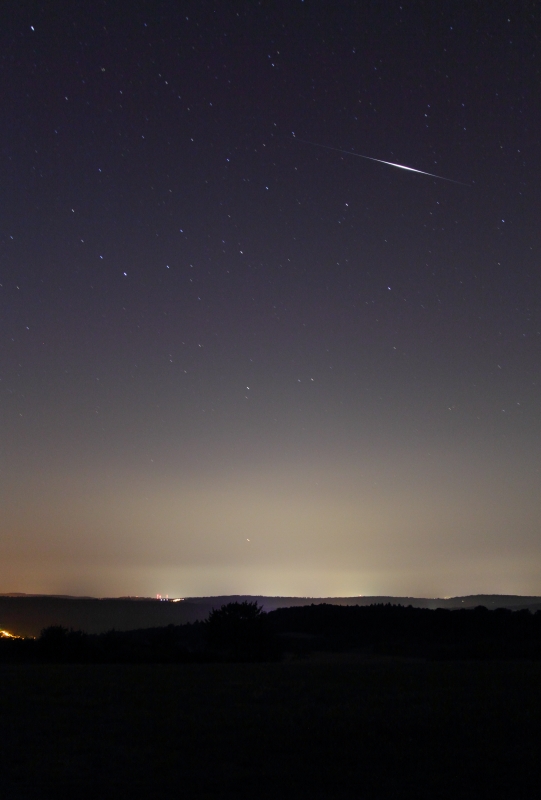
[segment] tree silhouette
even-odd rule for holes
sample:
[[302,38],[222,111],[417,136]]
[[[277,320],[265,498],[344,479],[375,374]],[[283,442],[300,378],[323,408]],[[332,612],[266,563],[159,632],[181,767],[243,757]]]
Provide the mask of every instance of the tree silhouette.
[[210,647],[219,652],[224,656],[233,660],[260,660],[275,659],[278,655],[275,636],[267,615],[256,602],[243,601],[229,603],[218,609],[213,609],[205,625],[206,634]]

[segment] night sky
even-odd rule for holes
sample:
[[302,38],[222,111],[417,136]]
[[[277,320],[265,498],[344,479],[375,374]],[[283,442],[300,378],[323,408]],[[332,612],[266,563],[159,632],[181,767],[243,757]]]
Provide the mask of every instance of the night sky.
[[[0,8],[2,95],[0,209],[0,592],[187,596],[237,593],[316,596],[387,595],[444,596],[483,592],[541,595],[541,147],[541,9],[536,2],[395,2],[171,0],[10,1]],[[446,177],[445,181],[350,155],[339,149]]]

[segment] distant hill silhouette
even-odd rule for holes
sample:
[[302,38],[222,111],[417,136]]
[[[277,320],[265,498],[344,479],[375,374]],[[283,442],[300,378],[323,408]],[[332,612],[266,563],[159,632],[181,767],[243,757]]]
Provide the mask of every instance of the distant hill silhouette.
[[274,597],[241,595],[185,598],[178,601],[147,598],[100,598],[12,593],[0,595],[0,628],[20,636],[38,636],[43,629],[53,625],[59,625],[69,629],[82,630],[88,633],[101,633],[111,630],[125,631],[174,625],[205,620],[213,610],[233,602],[255,602],[268,612],[278,609],[310,605],[363,606],[386,604],[432,609],[442,608],[447,609],[485,607],[489,609],[504,608],[512,610],[528,609],[534,612],[541,609],[541,597],[508,595],[475,595],[442,599],[380,596],[374,597],[320,598],[298,597]]

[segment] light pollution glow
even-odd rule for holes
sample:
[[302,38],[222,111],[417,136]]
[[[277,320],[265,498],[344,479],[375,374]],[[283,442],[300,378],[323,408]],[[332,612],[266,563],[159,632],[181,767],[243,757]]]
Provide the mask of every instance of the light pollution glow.
[[23,515],[17,490],[5,494],[2,536],[4,543],[0,580],[21,590],[53,593],[194,596],[210,594],[248,594],[317,596],[396,595],[438,596],[485,592],[522,593],[536,590],[536,560],[539,556],[535,483],[526,486],[524,475],[510,475],[509,468],[451,451],[445,455],[407,452],[386,454],[385,460],[351,458],[342,453],[340,465],[326,453],[325,460],[300,463],[290,459],[245,470],[217,468],[204,474],[118,475],[50,475],[30,479]]

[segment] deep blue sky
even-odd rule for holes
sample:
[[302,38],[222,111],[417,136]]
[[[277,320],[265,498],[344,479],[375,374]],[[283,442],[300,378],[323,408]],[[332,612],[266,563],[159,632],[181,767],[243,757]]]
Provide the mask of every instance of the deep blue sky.
[[[540,465],[541,296],[540,11],[530,2],[169,2],[23,2],[5,2],[0,11],[2,96],[0,208],[0,585],[3,591],[194,595],[233,593],[319,595],[389,594],[442,595],[482,592],[541,594]],[[461,186],[301,142],[298,138],[449,177]]]

